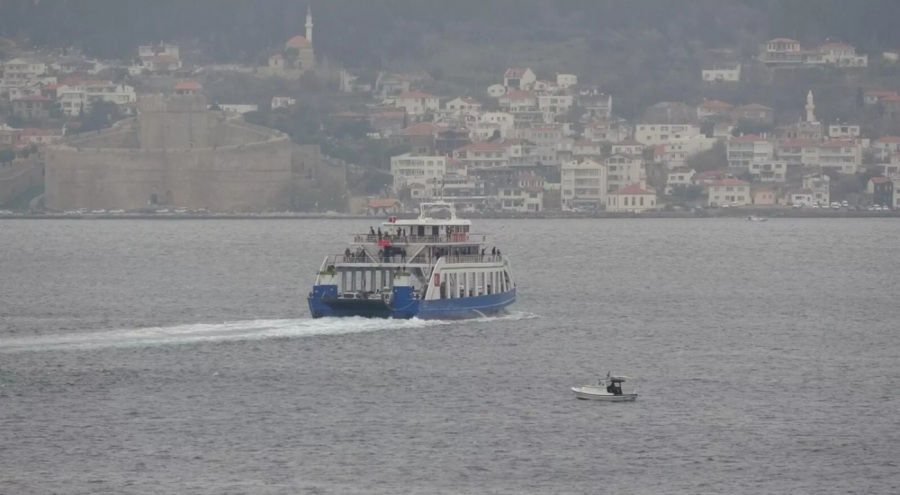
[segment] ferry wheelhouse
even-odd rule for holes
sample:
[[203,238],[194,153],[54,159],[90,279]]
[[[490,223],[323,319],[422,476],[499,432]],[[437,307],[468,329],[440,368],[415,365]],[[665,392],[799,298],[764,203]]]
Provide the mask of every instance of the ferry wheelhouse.
[[500,312],[515,301],[516,291],[508,260],[493,245],[491,235],[472,232],[470,220],[457,218],[453,204],[442,202],[422,203],[418,219],[402,220],[391,217],[376,230],[354,236],[345,253],[327,256],[321,266],[314,287],[307,298],[312,317],[350,317],[447,319],[479,317]]

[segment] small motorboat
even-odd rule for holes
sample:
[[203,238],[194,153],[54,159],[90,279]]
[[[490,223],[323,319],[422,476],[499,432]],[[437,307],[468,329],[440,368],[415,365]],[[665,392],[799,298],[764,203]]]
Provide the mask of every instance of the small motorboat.
[[597,385],[586,385],[579,387],[572,387],[571,389],[575,394],[577,399],[584,400],[593,400],[609,402],[622,402],[635,401],[638,395],[636,392],[628,393],[623,393],[622,388],[622,383],[631,378],[623,376],[612,376],[608,373],[606,377],[599,379]]
[[755,215],[751,215],[748,217],[748,221],[755,222],[764,222],[768,221],[768,217],[760,217]]

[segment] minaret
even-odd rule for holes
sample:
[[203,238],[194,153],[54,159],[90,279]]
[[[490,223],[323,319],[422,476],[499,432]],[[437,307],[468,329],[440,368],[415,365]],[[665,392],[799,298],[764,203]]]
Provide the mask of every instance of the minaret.
[[308,2],[308,7],[307,11],[305,29],[306,27],[306,38],[311,44],[313,40],[313,24],[311,12],[311,6]]
[[816,121],[815,118],[814,111],[815,107],[814,102],[814,98],[812,93],[810,89],[807,97],[806,112],[807,112],[806,119],[807,122],[811,123]]

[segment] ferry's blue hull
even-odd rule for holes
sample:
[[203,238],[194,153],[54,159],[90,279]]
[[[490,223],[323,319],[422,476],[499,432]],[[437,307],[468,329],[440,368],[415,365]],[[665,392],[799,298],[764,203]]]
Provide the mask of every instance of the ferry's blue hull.
[[328,317],[355,317],[408,319],[413,317],[421,319],[456,319],[475,318],[499,313],[515,302],[516,294],[515,289],[504,293],[452,299],[420,300],[411,300],[393,307],[375,301],[361,300],[330,300],[314,293],[308,300],[310,311],[313,318]]

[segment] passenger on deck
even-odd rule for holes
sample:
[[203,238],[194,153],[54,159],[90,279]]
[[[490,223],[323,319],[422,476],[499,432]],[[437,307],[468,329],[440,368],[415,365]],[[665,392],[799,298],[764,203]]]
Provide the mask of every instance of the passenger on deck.
[[349,247],[345,249],[344,256],[345,261],[350,261],[351,259],[352,253]]
[[376,234],[374,228],[370,226],[370,231],[369,235],[374,237]]
[[491,255],[493,259],[496,256],[497,252],[496,247],[492,247]]
[[377,231],[377,237],[379,241],[382,240],[382,232],[380,228],[380,226]]

